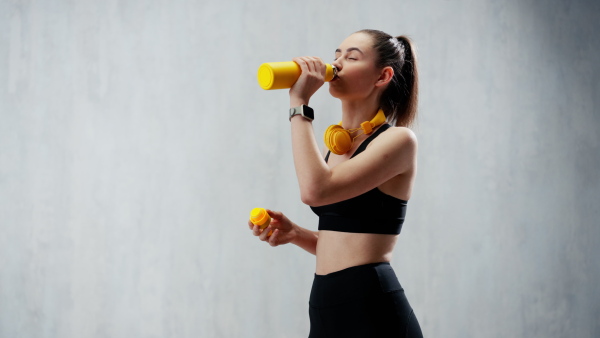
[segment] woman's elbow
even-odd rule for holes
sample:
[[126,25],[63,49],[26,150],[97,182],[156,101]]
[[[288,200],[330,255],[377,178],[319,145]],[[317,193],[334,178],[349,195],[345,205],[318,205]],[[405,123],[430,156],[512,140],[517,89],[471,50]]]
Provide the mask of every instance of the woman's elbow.
[[322,191],[319,189],[315,187],[311,188],[305,188],[301,189],[300,194],[301,192],[301,200],[304,204],[315,207],[321,205],[322,195]]

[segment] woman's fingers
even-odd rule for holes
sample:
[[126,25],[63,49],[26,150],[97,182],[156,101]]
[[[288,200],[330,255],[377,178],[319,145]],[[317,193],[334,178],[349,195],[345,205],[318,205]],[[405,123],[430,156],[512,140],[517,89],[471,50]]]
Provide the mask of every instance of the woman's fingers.
[[256,225],[255,224],[253,230],[252,228],[253,235],[259,237],[262,241],[262,237],[261,237],[264,232],[265,231],[261,229],[260,226]]
[[320,74],[324,74],[325,72],[325,64],[320,57],[311,57],[312,65],[314,71]]
[[268,241],[271,246],[274,247],[278,245],[278,239],[280,231],[279,229],[275,229],[273,233],[269,238]]
[[312,65],[314,72],[320,75],[324,75],[325,73],[325,65],[323,61],[320,58],[314,57],[312,59]]
[[325,72],[325,64],[322,60],[321,58],[315,57],[310,57],[312,70],[317,73],[320,74],[324,74]]
[[268,242],[272,247],[278,246],[280,243],[281,230],[273,228],[270,226],[264,229],[259,229],[261,228],[256,224],[252,230],[254,235],[258,237],[262,241]]
[[260,233],[259,238],[262,241],[267,241],[269,235],[272,234],[272,230],[274,230],[270,227],[267,227]]
[[310,57],[299,57],[293,58],[293,61],[297,63],[300,67],[303,73],[315,73],[324,74],[326,69],[325,64],[321,58],[315,57]]
[[268,209],[266,209],[267,213],[271,216],[271,218],[277,222],[280,222],[283,218],[283,213],[281,212],[275,211]]
[[261,234],[260,227],[261,226],[255,225],[254,226],[252,230],[253,230],[253,235],[255,236],[259,236]]
[[296,57],[292,59],[295,62],[300,66],[302,73],[308,73],[310,70],[308,66],[308,64],[305,58],[301,57]]
[[315,62],[311,57],[305,57],[303,58],[306,63],[307,67],[309,71],[310,72],[314,72],[316,71]]

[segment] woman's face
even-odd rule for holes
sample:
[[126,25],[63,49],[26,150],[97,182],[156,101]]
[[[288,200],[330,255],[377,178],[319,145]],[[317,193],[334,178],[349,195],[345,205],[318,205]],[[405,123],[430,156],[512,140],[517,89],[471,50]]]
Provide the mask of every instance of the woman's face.
[[375,83],[381,74],[381,70],[376,67],[375,63],[377,55],[372,47],[373,42],[370,36],[365,33],[354,33],[344,40],[335,51],[335,60],[332,64],[338,69],[338,77],[329,83],[329,90],[331,95],[337,98],[355,100],[368,97],[375,89]]

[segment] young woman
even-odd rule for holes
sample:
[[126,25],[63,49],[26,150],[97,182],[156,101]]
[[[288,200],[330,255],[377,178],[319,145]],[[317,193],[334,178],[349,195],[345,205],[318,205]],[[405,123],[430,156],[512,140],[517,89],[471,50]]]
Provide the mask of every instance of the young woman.
[[290,90],[290,115],[294,162],[302,199],[319,217],[318,232],[310,231],[295,224],[280,212],[267,210],[272,217],[271,225],[263,230],[248,223],[254,235],[273,246],[292,243],[316,255],[316,271],[309,301],[310,337],[422,337],[420,326],[389,262],[403,222],[416,175],[417,141],[414,133],[408,128],[416,117],[418,82],[416,58],[411,41],[404,36],[394,37],[377,30],[362,30],[351,35],[336,49],[334,65],[337,69],[337,75],[329,84],[329,93],[342,102],[342,127],[329,127],[326,138],[335,138],[331,133],[348,130],[350,142],[344,147],[339,136],[337,144],[328,144],[330,149],[325,158],[320,154],[312,126],[311,115],[318,116],[308,105],[311,97],[324,83],[325,63],[317,57],[301,57],[292,59],[302,68],[302,75]]

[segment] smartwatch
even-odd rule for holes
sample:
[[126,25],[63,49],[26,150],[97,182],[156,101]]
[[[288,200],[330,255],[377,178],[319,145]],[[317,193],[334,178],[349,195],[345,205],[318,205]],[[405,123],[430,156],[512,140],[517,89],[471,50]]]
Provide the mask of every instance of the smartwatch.
[[291,108],[290,108],[289,112],[289,116],[290,122],[292,117],[296,115],[300,115],[306,119],[310,121],[314,121],[314,111],[313,109],[306,105],[300,105],[302,106]]

